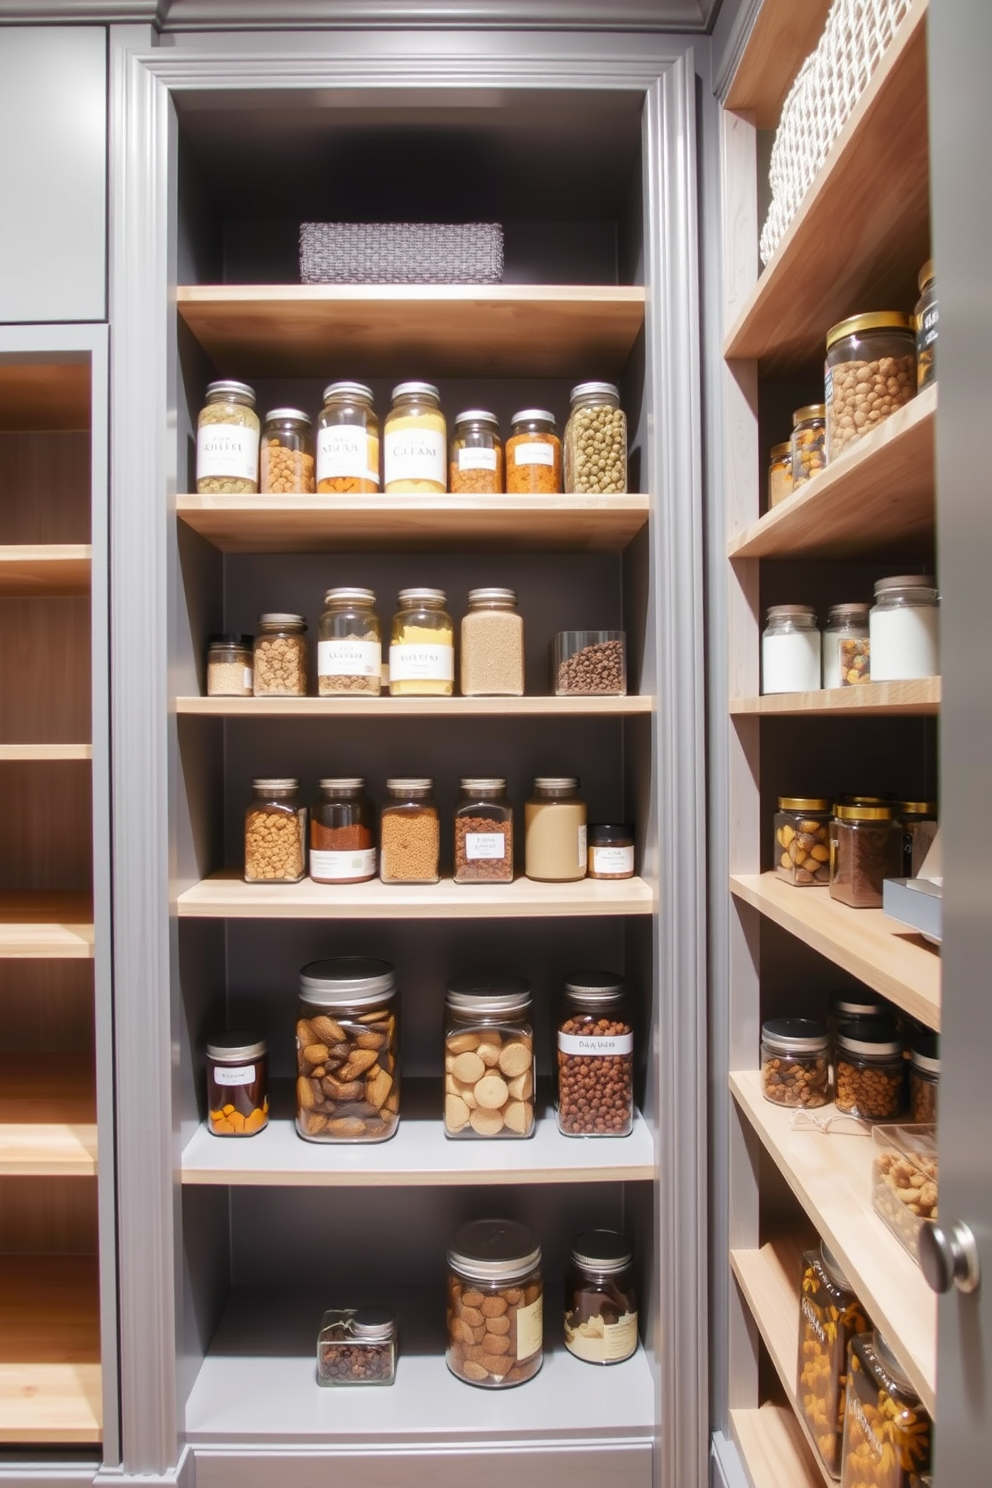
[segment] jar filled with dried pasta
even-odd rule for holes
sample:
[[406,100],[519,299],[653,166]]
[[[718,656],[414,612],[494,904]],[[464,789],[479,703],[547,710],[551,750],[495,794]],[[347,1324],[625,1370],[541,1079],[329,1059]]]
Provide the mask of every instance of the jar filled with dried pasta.
[[297,409],[280,408],[270,411],[266,416],[260,451],[260,489],[263,494],[312,494],[315,490],[315,471],[311,419],[307,414]]
[[813,404],[797,409],[793,415],[793,429],[790,444],[793,490],[797,489],[826,467],[826,409],[824,404]]
[[838,1030],[835,1049],[835,1102],[838,1110],[866,1121],[892,1121],[901,1114],[904,1106],[905,1064],[902,1040],[894,1024],[875,1019],[867,1023],[857,1021],[842,1025]]
[[462,1224],[451,1236],[447,1252],[447,1367],[461,1381],[492,1389],[518,1385],[536,1376],[543,1364],[543,1282],[541,1270],[541,1248],[534,1233],[526,1225],[512,1220],[484,1219]]
[[825,798],[784,797],[778,797],[778,809],[774,818],[774,861],[776,874],[795,886],[828,885],[830,877],[830,832],[831,810],[829,801]]
[[326,591],[325,608],[320,618],[318,648],[318,691],[320,696],[345,696],[356,693],[378,696],[381,690],[382,656],[380,622],[375,610],[376,597],[373,591],[365,588],[337,587]]
[[259,778],[252,780],[253,797],[245,811],[245,860],[244,877],[246,882],[297,883],[306,875],[307,812],[299,797],[299,781],[294,778]]
[[379,421],[374,409],[372,389],[358,382],[340,381],[329,385],[323,392],[323,407],[318,418],[316,461],[317,489],[319,493],[364,494],[379,492]]
[[841,1463],[841,1488],[917,1488],[929,1470],[931,1458],[931,1421],[917,1394],[883,1336],[875,1329],[856,1334],[850,1342]]
[[255,407],[255,393],[249,385],[233,380],[220,380],[209,384],[206,391],[206,402],[198,416],[196,466],[196,489],[199,494],[255,494],[258,490],[260,423]]
[[395,1134],[400,1114],[399,1059],[399,1004],[394,967],[386,961],[357,957],[338,957],[309,963],[301,969],[296,1029],[297,1069],[297,1132],[308,1141],[328,1143],[367,1143],[384,1141]]
[[561,446],[556,429],[556,422],[552,413],[541,409],[526,409],[513,414],[511,435],[506,444],[506,491],[510,494],[554,494],[562,491]]
[[255,696],[303,696],[307,695],[309,652],[306,636],[307,624],[300,614],[270,612],[260,615],[254,644],[253,661],[254,665],[253,688]]
[[870,1327],[860,1303],[839,1264],[823,1241],[817,1249],[804,1252],[802,1263],[796,1397],[798,1410],[805,1421],[827,1472],[839,1476],[846,1393],[848,1344],[853,1337]]
[[586,382],[575,387],[570,394],[571,409],[564,437],[564,487],[569,493],[588,494],[624,494],[627,489],[627,419],[620,405],[618,387],[606,382]]
[[850,317],[831,328],[826,339],[825,395],[828,463],[835,460],[857,440],[869,433],[916,394],[917,377],[914,318],[902,312],[881,312]]
[[461,977],[448,981],[446,997],[444,1054],[445,1062],[444,1130],[447,1137],[482,1138],[529,1138],[535,1130],[533,1028],[530,982],[520,977],[493,974]]
[[392,622],[389,664],[390,693],[394,696],[452,696],[454,691],[454,624],[446,609],[446,596],[443,590],[428,588],[411,588],[399,591],[397,612]]
[[449,464],[449,491],[456,494],[501,494],[504,488],[503,453],[497,417],[493,413],[482,410],[468,410],[457,415],[451,440]]
[[438,390],[434,385],[424,382],[404,382],[393,388],[391,409],[385,421],[384,436],[384,488],[387,493],[443,494],[446,490],[447,466],[447,430]]

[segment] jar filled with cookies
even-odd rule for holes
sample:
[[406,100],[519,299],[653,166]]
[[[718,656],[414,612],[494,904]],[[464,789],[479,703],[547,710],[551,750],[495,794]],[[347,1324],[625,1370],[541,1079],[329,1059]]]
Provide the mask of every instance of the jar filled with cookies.
[[452,979],[447,986],[445,1020],[445,1086],[444,1135],[453,1138],[529,1138],[535,1130],[533,1027],[530,983],[520,977],[494,975]]
[[902,1040],[894,1024],[873,1020],[867,1023],[859,1020],[842,1026],[836,1035],[835,1100],[838,1111],[869,1121],[892,1121],[901,1114],[904,1105],[905,1063]]
[[796,1400],[799,1413],[805,1421],[825,1468],[833,1477],[839,1475],[845,1403],[848,1347],[850,1339],[870,1326],[858,1299],[839,1263],[823,1241],[817,1249],[805,1252],[802,1259]]
[[829,801],[825,798],[784,797],[778,797],[778,810],[774,818],[775,847],[774,860],[776,875],[796,886],[829,885],[830,849],[829,845],[831,812]]
[[570,974],[566,979],[564,1000],[558,1020],[557,1043],[557,1121],[560,1132],[568,1136],[593,1137],[627,1136],[633,1129],[633,1088],[634,1032],[629,1000],[623,978],[611,972],[591,971]]
[[279,408],[269,412],[266,416],[260,447],[260,489],[263,494],[311,494],[315,492],[315,468],[311,420],[309,416],[300,410],[291,408]]
[[931,1421],[917,1394],[883,1336],[875,1329],[856,1334],[851,1340],[844,1420],[841,1469],[841,1488],[917,1488],[931,1465]]
[[449,456],[449,491],[454,494],[468,494],[487,495],[503,493],[503,452],[497,415],[485,410],[465,410],[457,416],[452,435]]
[[447,1253],[447,1367],[459,1380],[490,1389],[516,1386],[536,1376],[543,1364],[543,1285],[540,1244],[532,1230],[522,1223],[497,1218],[477,1220],[461,1225],[450,1237]]
[[358,382],[340,381],[329,385],[323,392],[323,407],[318,418],[316,461],[317,492],[324,494],[366,494],[379,492],[379,422],[374,409],[372,390]]
[[762,1090],[766,1099],[783,1106],[813,1108],[825,1105],[829,1097],[829,1035],[825,1026],[815,1020],[803,1018],[774,1018],[763,1023],[761,1039],[761,1068]]
[[330,1143],[367,1143],[384,1141],[394,1135],[399,1121],[399,1002],[393,965],[385,961],[356,957],[341,957],[308,963],[301,969],[296,1031],[297,1067],[296,1100],[296,1129],[308,1141]]

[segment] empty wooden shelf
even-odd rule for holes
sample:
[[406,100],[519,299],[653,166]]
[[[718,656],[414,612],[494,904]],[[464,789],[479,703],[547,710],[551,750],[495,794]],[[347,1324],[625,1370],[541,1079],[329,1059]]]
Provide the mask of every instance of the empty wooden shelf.
[[0,1311],[0,1442],[7,1444],[87,1444],[101,1441],[102,1423],[98,1274],[96,1256],[44,1255],[3,1255],[2,1260],[4,1301]]
[[0,597],[49,597],[80,596],[89,593],[91,573],[91,549],[89,545],[41,544],[37,545],[0,545]]
[[92,958],[94,941],[91,904],[86,896],[76,894],[0,892],[0,958]]

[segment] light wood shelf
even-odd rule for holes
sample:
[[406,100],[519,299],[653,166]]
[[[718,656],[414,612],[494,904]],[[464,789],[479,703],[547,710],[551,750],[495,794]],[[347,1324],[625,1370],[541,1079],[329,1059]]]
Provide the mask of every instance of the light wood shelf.
[[95,1175],[97,1168],[97,1126],[92,1072],[61,1057],[58,1070],[45,1067],[34,1056],[0,1055],[0,1176],[50,1176],[83,1177]]
[[941,958],[938,950],[878,909],[854,909],[831,898],[826,888],[803,888],[788,884],[771,871],[758,876],[731,876],[730,891],[737,897],[924,1024],[939,1030],[941,1005]]
[[725,341],[724,356],[731,360],[757,358],[765,376],[781,376],[822,363],[826,331],[846,316],[869,310],[914,307],[916,273],[929,254],[929,170],[926,43],[927,0],[915,0],[809,190],[800,208]]
[[734,112],[752,114],[757,128],[772,129],[778,125],[782,106],[804,60],[815,48],[822,34],[831,0],[805,0],[801,5],[792,0],[762,0],[724,102],[724,108]]
[[822,1477],[816,1460],[804,1437],[797,1417],[789,1407],[767,1402],[756,1409],[735,1409],[730,1412],[732,1429],[753,1488],[820,1488]]
[[[871,1203],[872,1142],[869,1134],[843,1134],[793,1128],[791,1111],[763,1099],[759,1070],[731,1073],[730,1086],[738,1106],[823,1239],[832,1250],[874,1323],[881,1329],[932,1417],[935,1410],[936,1356],[936,1298],[926,1284],[922,1272],[873,1211]],[[830,1115],[831,1106],[816,1114]]]
[[376,880],[355,885],[327,886],[306,879],[296,885],[248,884],[234,871],[212,875],[179,894],[177,905],[180,918],[393,919],[521,918],[583,916],[649,915],[655,905],[650,887],[640,878],[618,881],[586,880],[560,884],[537,883],[522,877],[508,885],[455,884],[448,878],[435,885],[386,885]]
[[6,1255],[0,1256],[0,1275],[3,1285],[3,1304],[0,1308],[0,1443],[42,1445],[99,1443],[102,1431],[98,1266],[96,1257],[59,1255]]
[[621,552],[648,521],[650,501],[647,495],[634,494],[605,497],[568,495],[475,497],[447,494],[426,499],[419,496],[316,496],[254,497],[188,494],[177,497],[177,514],[184,523],[224,552],[473,551],[499,546],[500,551]]
[[938,388],[934,386],[923,391],[816,476],[734,538],[728,548],[730,559],[782,558],[827,559],[856,556],[877,550],[887,543],[905,545],[907,540],[934,541],[934,445]]
[[782,716],[827,715],[834,717],[861,716],[931,716],[939,713],[941,698],[941,678],[934,677],[912,681],[870,683],[843,688],[825,689],[810,692],[773,694],[730,699],[729,709],[731,716]]
[[0,762],[35,762],[88,761],[92,759],[92,746],[88,744],[48,744],[26,743],[24,744],[0,744]]
[[31,959],[63,959],[92,958],[94,953],[94,933],[91,904],[86,896],[78,894],[2,892],[0,896],[0,958]]
[[655,701],[651,696],[588,697],[525,696],[521,697],[416,697],[364,696],[356,694],[346,697],[270,698],[241,698],[182,696],[176,698],[176,712],[182,715],[241,718],[277,717],[288,718],[382,717],[387,718],[418,717],[599,717],[644,715],[653,712]]
[[68,354],[62,359],[53,354],[45,361],[31,362],[20,359],[0,362],[0,431],[34,432],[89,431],[91,419],[90,365],[88,356]]
[[593,365],[605,375],[620,374],[643,325],[646,299],[642,286],[407,285],[245,286],[181,286],[177,293],[178,312],[211,360],[232,376],[393,377],[398,366],[416,365],[424,375],[570,377]]
[[90,592],[92,552],[90,545],[43,544],[39,545],[0,545],[0,598],[64,597],[84,596]]

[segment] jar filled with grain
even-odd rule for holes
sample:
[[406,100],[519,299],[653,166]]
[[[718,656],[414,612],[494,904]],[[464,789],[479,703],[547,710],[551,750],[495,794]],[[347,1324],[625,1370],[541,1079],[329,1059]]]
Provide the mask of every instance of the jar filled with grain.
[[387,799],[382,809],[380,824],[380,878],[383,883],[435,884],[440,878],[439,853],[440,841],[438,808],[433,795],[434,783],[431,778],[394,778],[386,780]]
[[364,882],[376,877],[377,859],[374,809],[367,795],[364,778],[322,778],[319,783],[320,795],[311,812],[310,829],[310,876],[313,882],[335,884]]
[[260,423],[255,407],[255,393],[249,385],[231,380],[220,380],[207,385],[205,404],[198,416],[196,467],[196,489],[199,494],[255,494],[258,490]]
[[797,489],[826,467],[826,409],[824,404],[813,404],[797,409],[793,415],[793,428],[790,445],[793,490]]
[[384,488],[387,493],[443,494],[446,490],[447,466],[447,432],[438,389],[427,382],[404,382],[393,389],[391,410],[386,419],[384,433]]
[[549,410],[525,409],[513,414],[511,435],[506,444],[506,491],[510,494],[554,494],[562,491],[561,443],[557,433],[555,418]]
[[865,603],[846,603],[832,606],[822,636],[822,685],[826,689],[863,684],[871,681],[869,615],[870,606]]
[[280,408],[270,411],[266,416],[260,451],[260,489],[263,494],[312,494],[315,490],[315,468],[311,420],[307,414],[297,409]]
[[207,696],[250,697],[253,692],[253,639],[252,635],[224,633],[211,636],[208,643],[207,670]]
[[891,1121],[903,1112],[906,1061],[903,1056],[903,1043],[895,1024],[875,1019],[868,1022],[857,1021],[842,1025],[837,1033],[835,1059],[835,1102],[838,1110],[867,1121]]
[[831,897],[856,908],[881,908],[884,878],[900,877],[902,870],[902,830],[889,805],[836,805],[831,823],[830,886]]
[[394,967],[387,961],[357,957],[339,957],[309,963],[301,969],[296,1028],[296,1126],[298,1134],[308,1141],[324,1143],[374,1143],[393,1137],[400,1118],[399,1000]]
[[918,1395],[878,1329],[858,1333],[850,1341],[841,1460],[841,1488],[922,1488],[931,1467],[931,1421]]
[[585,878],[587,870],[587,806],[578,796],[579,782],[578,777],[539,777],[534,779],[532,798],[525,803],[525,873],[529,879],[546,882],[567,882]]
[[296,778],[255,778],[252,782],[253,797],[245,811],[245,862],[244,877],[246,882],[295,883],[301,881],[306,871],[307,811],[300,801],[299,782]]
[[910,1049],[909,1072],[909,1091],[910,1119],[915,1124],[935,1124],[937,1120],[937,1104],[940,1073],[939,1040],[937,1034],[928,1034],[914,1041]]
[[213,1035],[206,1046],[207,1102],[207,1128],[212,1134],[224,1137],[253,1135],[267,1126],[269,1116],[268,1057],[266,1039],[256,1032],[236,1030]]
[[847,1375],[848,1346],[852,1337],[867,1330],[869,1325],[862,1307],[841,1266],[823,1241],[817,1249],[805,1252],[802,1259],[796,1400],[801,1417],[805,1420],[825,1468],[833,1476],[839,1476]]
[[447,1251],[447,1367],[459,1380],[492,1390],[515,1386],[535,1377],[543,1364],[543,1285],[540,1246],[532,1230],[515,1220],[483,1219],[462,1224],[451,1236]]
[[770,448],[767,478],[767,502],[769,510],[773,508],[793,492],[791,441],[785,441]]
[[318,649],[318,691],[320,696],[346,696],[356,693],[378,696],[381,690],[382,658],[380,622],[375,610],[375,592],[364,588],[338,587],[325,591],[325,608],[320,618]]
[[531,986],[524,978],[494,974],[462,977],[449,981],[446,994],[444,1046],[445,1074],[444,1132],[450,1138],[529,1138],[535,1130],[534,1101],[534,1065]]
[[463,696],[522,696],[524,692],[524,623],[517,609],[517,596],[514,590],[503,588],[480,588],[469,591],[468,610],[461,623],[460,684]]
[[504,488],[503,453],[499,432],[498,420],[493,413],[482,410],[468,410],[459,414],[455,422],[450,449],[448,486],[451,493],[488,495],[502,493]]
[[557,1125],[566,1136],[597,1137],[626,1136],[633,1130],[633,1089],[634,1035],[632,1016],[623,978],[612,972],[592,971],[571,974],[566,978],[564,999],[557,1022]]
[[319,493],[342,494],[368,494],[380,490],[379,423],[374,407],[372,389],[358,382],[337,381],[324,388],[323,407],[318,418],[316,461],[317,489]]
[[301,615],[278,612],[268,612],[259,616],[258,631],[254,643],[253,659],[254,667],[253,688],[255,697],[272,696],[307,696],[309,653],[306,636],[307,624]]
[[918,281],[920,296],[915,308],[915,317],[917,360],[917,383],[919,391],[936,382],[936,348],[938,337],[939,308],[933,261],[929,259],[920,270]]
[[627,491],[627,432],[626,417],[620,406],[617,386],[604,382],[588,382],[576,386],[571,393],[571,409],[564,438],[564,487],[567,492],[582,494],[621,494]]
[[829,801],[825,798],[779,797],[774,822],[775,846],[774,853],[775,873],[787,882],[796,886],[828,885],[830,876],[830,832],[831,810]]
[[399,591],[398,609],[393,619],[389,657],[389,687],[392,696],[452,696],[454,691],[454,631],[452,619],[446,611],[446,596],[443,590],[427,588],[411,588]]
[[505,778],[463,778],[460,783],[460,796],[454,819],[454,883],[484,882],[509,883],[513,881],[513,812],[507,798]]
[[825,1106],[829,1097],[829,1035],[825,1026],[815,1020],[803,1018],[774,1018],[763,1023],[761,1035],[761,1071],[762,1091],[766,1099],[781,1106],[811,1108]]
[[937,802],[933,801],[901,801],[894,804],[894,810],[903,830],[903,860],[902,877],[918,877],[938,830]]
[[917,379],[914,318],[902,312],[881,312],[850,317],[831,328],[826,339],[825,393],[827,432],[827,460],[831,463],[857,440],[869,433],[915,395]]
[[912,680],[938,675],[940,668],[939,637],[939,595],[932,577],[927,575],[898,575],[877,580],[874,586],[875,601],[869,615],[872,678],[877,681]]

